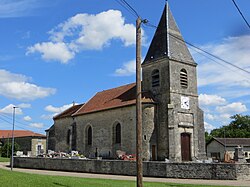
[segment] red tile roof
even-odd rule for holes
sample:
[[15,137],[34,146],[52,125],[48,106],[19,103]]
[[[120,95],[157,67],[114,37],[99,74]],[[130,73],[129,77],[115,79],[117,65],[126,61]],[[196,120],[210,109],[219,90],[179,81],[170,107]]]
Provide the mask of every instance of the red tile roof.
[[[103,92],[99,92],[93,97],[84,105],[72,116],[90,113],[114,108],[127,106],[130,105],[134,105],[136,102],[136,85],[137,84],[134,83],[130,84],[111,89],[102,91]],[[154,101],[153,97],[151,93],[147,92],[148,93],[143,93],[142,100],[143,103],[154,103]]]
[[57,115],[54,117],[53,116],[54,121],[55,119],[59,119],[67,117],[69,117],[76,112],[77,112],[77,110],[81,108],[84,104],[78,104],[80,105],[75,105],[67,109],[61,113]]
[[[31,131],[21,130],[14,130],[14,135],[15,139],[17,137],[43,137],[45,138],[46,136],[42,134],[36,133]],[[12,130],[0,130],[0,139],[3,138],[11,138],[12,136]]]

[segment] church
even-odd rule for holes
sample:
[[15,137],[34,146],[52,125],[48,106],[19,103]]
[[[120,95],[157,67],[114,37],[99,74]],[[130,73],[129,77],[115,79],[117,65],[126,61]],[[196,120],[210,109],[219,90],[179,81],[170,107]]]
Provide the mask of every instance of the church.
[[[178,162],[190,161],[205,158],[205,141],[203,111],[199,108],[197,86],[197,65],[194,61],[187,47],[171,12],[168,3],[166,3],[162,16],[142,65],[142,140],[142,156],[144,161],[153,160],[163,160],[167,159]],[[99,156],[105,158],[116,158],[116,151],[120,150],[124,151],[128,154],[136,154],[136,87],[135,83],[129,84],[99,92],[84,104],[74,105],[53,118],[54,124],[46,131],[47,137],[47,146],[49,150],[68,152],[72,150],[76,150],[87,157],[92,157]]]

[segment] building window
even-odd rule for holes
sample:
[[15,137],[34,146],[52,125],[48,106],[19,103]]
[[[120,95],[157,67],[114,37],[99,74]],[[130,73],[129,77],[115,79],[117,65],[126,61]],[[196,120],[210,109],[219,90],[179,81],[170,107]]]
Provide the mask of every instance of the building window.
[[220,160],[220,152],[211,152],[211,156],[213,160]]
[[156,87],[160,85],[160,80],[159,73],[159,69],[158,71],[157,69],[153,71],[152,74],[152,87]]
[[92,145],[92,128],[90,125],[87,130],[87,143],[88,145]]
[[37,155],[40,155],[41,154],[42,146],[41,145],[37,145]]
[[182,88],[188,88],[188,82],[187,71],[185,69],[181,69],[180,74],[180,84]]
[[121,143],[121,127],[120,123],[118,123],[115,128],[115,143]]
[[245,152],[245,157],[248,157],[248,152]]

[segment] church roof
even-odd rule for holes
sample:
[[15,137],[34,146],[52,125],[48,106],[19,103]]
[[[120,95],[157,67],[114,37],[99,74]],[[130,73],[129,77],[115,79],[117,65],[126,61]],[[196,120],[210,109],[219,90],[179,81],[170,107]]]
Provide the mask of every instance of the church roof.
[[[40,137],[45,138],[46,136],[42,134],[36,133],[31,131],[25,130],[14,130],[14,136],[15,138],[20,137]],[[0,130],[0,138],[12,138],[12,130]]]
[[170,59],[176,60],[182,62],[193,64],[195,64],[195,63],[186,45],[177,25],[169,7],[168,2],[167,2],[162,15],[159,23],[155,33],[148,51],[143,63],[144,64],[150,63],[154,60],[160,58],[167,57]]
[[[90,113],[110,109],[127,106],[136,104],[136,85],[137,84],[133,83],[131,84],[125,85],[111,89],[102,91],[103,92],[99,92],[93,97],[75,113],[73,116],[78,115]],[[150,92],[146,92],[142,94],[142,103],[154,103],[154,100],[152,95]]]
[[53,116],[54,121],[55,119],[59,119],[67,117],[71,117],[73,113],[74,114],[76,111],[77,113],[77,110],[81,108],[84,104],[80,104],[78,105],[74,105],[71,107],[67,109],[61,113],[57,115],[54,117]]

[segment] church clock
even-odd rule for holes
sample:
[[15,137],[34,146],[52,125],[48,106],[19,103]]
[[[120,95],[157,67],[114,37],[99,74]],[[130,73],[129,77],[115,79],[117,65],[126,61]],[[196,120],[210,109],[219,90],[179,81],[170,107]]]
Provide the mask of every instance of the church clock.
[[189,97],[183,96],[181,96],[181,108],[184,109],[190,109],[189,101]]

